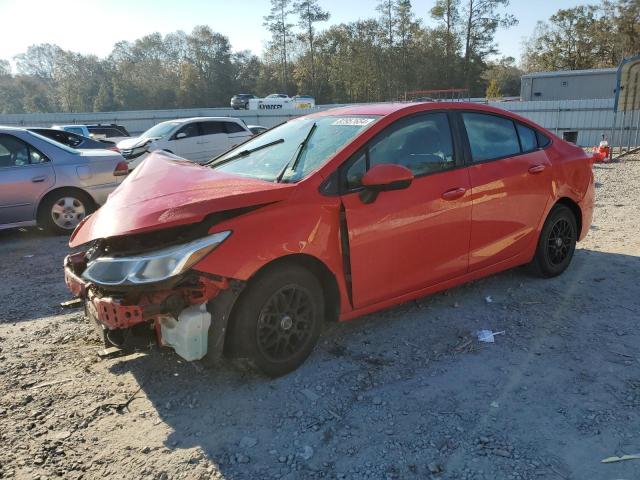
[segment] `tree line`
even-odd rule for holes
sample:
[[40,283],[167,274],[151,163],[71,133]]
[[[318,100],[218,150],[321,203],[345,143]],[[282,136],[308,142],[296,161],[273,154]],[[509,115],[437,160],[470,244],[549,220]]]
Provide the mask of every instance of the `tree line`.
[[522,61],[525,71],[544,71],[600,68],[617,66],[623,58],[640,54],[640,0],[605,0],[597,5],[582,5],[567,9],[561,9],[550,18],[548,22],[539,22],[533,35],[526,43]]
[[[0,113],[105,111],[228,106],[229,98],[236,93],[252,93],[261,96],[276,92],[313,95],[318,103],[341,103],[396,100],[406,98],[408,92],[430,89],[465,88],[470,95],[496,97],[519,94],[521,70],[512,57],[499,57],[495,37],[497,31],[517,24],[516,18],[508,12],[509,0],[436,0],[428,12],[415,12],[410,0],[379,0],[371,18],[325,27],[331,13],[321,7],[320,0],[271,0],[271,9],[264,19],[264,25],[271,37],[260,57],[249,51],[234,51],[228,38],[206,26],[198,26],[190,33],[179,31],[167,34],[153,33],[131,42],[119,41],[106,58],[66,51],[53,44],[34,45],[14,58],[17,72],[12,74],[8,60],[0,60]],[[548,22],[540,24],[526,44],[522,65],[526,71],[613,66],[631,52],[638,52],[638,0],[604,0],[602,4],[558,11]]]

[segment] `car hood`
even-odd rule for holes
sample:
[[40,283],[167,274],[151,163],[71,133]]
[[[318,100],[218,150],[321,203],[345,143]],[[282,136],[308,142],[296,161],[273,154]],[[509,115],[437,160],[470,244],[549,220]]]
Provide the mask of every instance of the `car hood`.
[[142,136],[138,137],[133,137],[124,139],[117,142],[118,149],[130,149],[138,147],[143,145],[150,140],[156,140],[160,137],[151,137]]
[[285,199],[296,185],[274,183],[222,173],[208,167],[199,165],[164,152],[152,152],[122,183],[110,196],[102,207],[83,221],[72,234],[69,245],[75,247],[97,239],[141,233],[200,222],[209,214],[234,209],[267,204]]

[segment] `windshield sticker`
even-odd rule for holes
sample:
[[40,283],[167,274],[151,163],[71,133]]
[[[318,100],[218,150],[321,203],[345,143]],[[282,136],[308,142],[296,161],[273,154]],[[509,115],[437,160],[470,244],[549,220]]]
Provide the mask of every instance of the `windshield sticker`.
[[350,118],[339,118],[334,121],[331,125],[346,126],[365,126],[369,124],[376,119],[370,118],[356,118],[352,117]]

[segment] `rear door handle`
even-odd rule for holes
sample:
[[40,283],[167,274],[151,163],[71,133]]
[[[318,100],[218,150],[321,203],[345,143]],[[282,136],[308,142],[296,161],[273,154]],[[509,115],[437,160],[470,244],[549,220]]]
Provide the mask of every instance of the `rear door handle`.
[[445,200],[455,200],[462,197],[466,192],[466,189],[462,187],[457,188],[453,189],[447,191],[442,194],[442,198]]
[[538,174],[544,171],[545,170],[545,166],[543,165],[536,165],[529,168],[528,171],[531,174]]
[[32,180],[33,183],[40,183],[45,181],[47,177],[45,176],[42,176],[38,177],[33,177]]

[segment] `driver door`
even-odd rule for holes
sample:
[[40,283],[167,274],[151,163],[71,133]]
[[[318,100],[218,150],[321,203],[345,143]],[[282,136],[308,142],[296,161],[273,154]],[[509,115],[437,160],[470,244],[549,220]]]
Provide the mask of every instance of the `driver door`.
[[[396,122],[382,132],[348,162],[343,170],[343,201],[349,242],[353,301],[355,309],[419,290],[466,273],[468,266],[468,255],[471,221],[470,184],[468,171],[456,153],[448,115],[442,111],[407,117]],[[398,164],[410,168],[415,178],[407,189],[381,192],[373,203],[364,204],[359,195],[364,190],[359,181],[367,170],[377,164]]]

